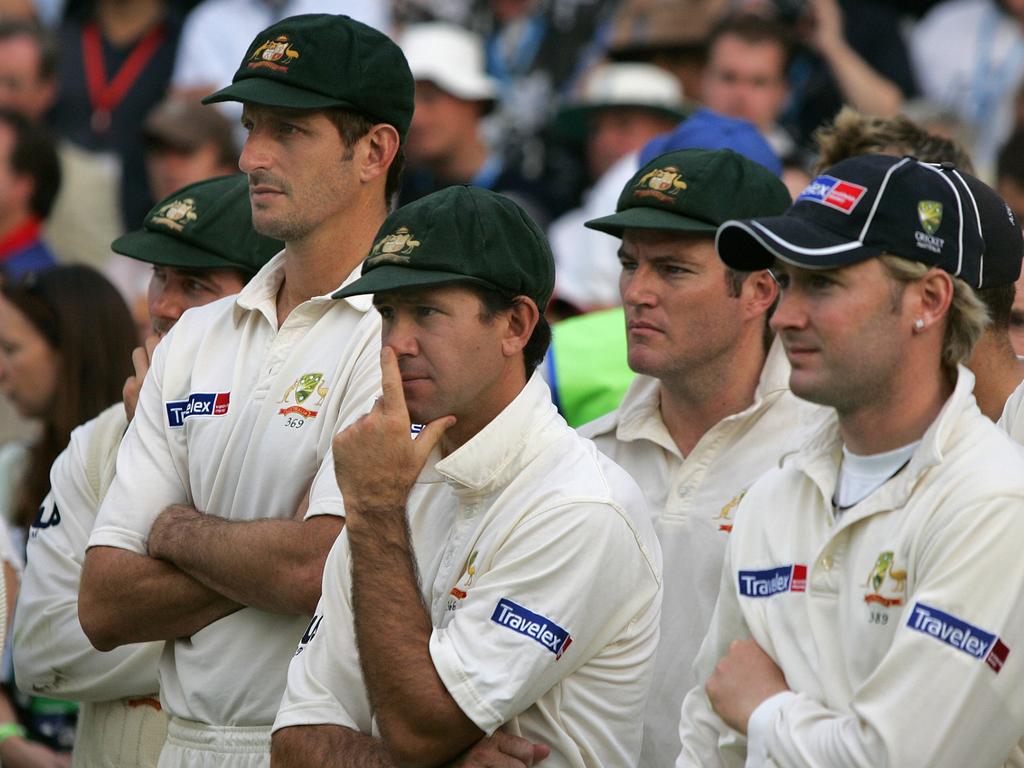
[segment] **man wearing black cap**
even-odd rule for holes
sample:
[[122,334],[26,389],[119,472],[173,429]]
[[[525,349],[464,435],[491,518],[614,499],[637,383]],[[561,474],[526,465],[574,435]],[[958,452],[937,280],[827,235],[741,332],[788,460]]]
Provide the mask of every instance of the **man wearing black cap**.
[[[495,193],[473,187],[450,187],[396,211],[384,224],[359,279],[336,294],[341,297],[370,293],[383,321],[383,394],[370,413],[334,438],[334,457],[348,521],[325,566],[323,597],[289,670],[288,686],[275,724],[274,755],[278,765],[446,765],[487,735],[502,751],[500,765],[531,765],[549,751],[551,764],[569,766],[636,766],[640,745],[639,721],[650,681],[661,596],[660,555],[639,490],[627,474],[578,437],[557,413],[542,378],[534,372],[550,338],[541,314],[554,286],[553,259],[542,233],[517,204]],[[410,422],[427,424],[415,440],[409,440]]]
[[819,409],[794,397],[787,387],[789,369],[780,345],[772,342],[766,323],[779,291],[768,271],[729,271],[713,251],[716,226],[731,218],[782,213],[791,201],[785,186],[771,171],[735,152],[688,149],[665,153],[648,161],[623,188],[614,214],[586,222],[590,228],[621,238],[619,283],[624,312],[628,365],[637,375],[615,411],[580,428],[581,434],[594,440],[600,450],[631,473],[643,489],[664,556],[666,590],[655,676],[644,717],[643,765],[668,766],[679,752],[678,729],[680,704],[696,680],[690,671],[715,606],[723,555],[732,525],[732,510],[746,489],[785,454],[798,449]]
[[[57,459],[51,472],[51,490],[32,526],[14,630],[14,661],[17,683],[27,692],[82,701],[74,754],[77,761],[129,768],[155,765],[166,731],[166,720],[155,697],[158,690],[157,666],[163,643],[129,645],[109,653],[98,653],[85,637],[78,620],[77,600],[82,561],[100,503],[114,476],[117,449],[137,402],[141,374],[126,387],[125,403],[114,406],[73,432],[69,447]],[[154,265],[147,297],[154,335],[147,348],[149,352],[187,310],[238,292],[259,268],[279,251],[282,243],[256,234],[252,229],[246,177],[237,174],[192,185],[163,200],[148,213],[142,230],[124,235],[112,244],[113,251]],[[148,367],[148,353],[140,348],[135,355],[137,367]],[[169,218],[169,211],[187,209],[196,216]]]
[[724,223],[716,242],[722,261],[735,269],[775,268],[783,291],[772,321],[791,361],[793,393],[834,409],[834,416],[798,453],[758,481],[740,502],[727,551],[716,615],[695,666],[706,683],[691,690],[682,707],[680,766],[748,765],[795,766],[815,765],[990,766],[1019,763],[1024,714],[1019,694],[1024,677],[1023,645],[1024,564],[1019,551],[1024,531],[1024,459],[1006,435],[979,412],[971,391],[975,377],[963,366],[988,319],[973,291],[989,284],[987,221],[1002,216],[1001,233],[1021,247],[1021,233],[1008,207],[986,186],[949,165],[928,165],[909,158],[866,155],[839,162],[813,181],[784,216]]
[[[160,661],[161,704],[171,717],[160,765],[255,766],[269,761],[269,733],[285,682],[288,658],[318,601],[324,560],[342,525],[340,499],[305,505],[313,481],[335,486],[329,444],[337,429],[363,413],[379,388],[379,320],[364,297],[335,301],[330,294],[354,276],[386,214],[398,170],[397,158],[413,109],[413,80],[400,49],[384,35],[345,16],[307,15],[284,19],[255,37],[230,84],[206,101],[241,100],[248,137],[239,164],[248,177],[254,229],[285,242],[285,250],[269,262],[236,298],[187,314],[156,350],[135,417],[118,454],[118,474],[100,509],[83,572],[79,617],[88,636],[101,649],[152,639],[172,640]],[[171,221],[188,220],[192,212],[183,207],[166,212]]]

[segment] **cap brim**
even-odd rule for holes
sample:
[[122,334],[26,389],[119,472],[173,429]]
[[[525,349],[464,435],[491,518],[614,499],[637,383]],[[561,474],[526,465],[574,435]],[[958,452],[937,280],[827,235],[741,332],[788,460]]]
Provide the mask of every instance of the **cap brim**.
[[657,106],[646,104],[623,102],[625,103],[605,103],[567,106],[558,112],[552,121],[552,131],[555,137],[571,142],[582,143],[586,140],[590,116],[599,111],[610,111],[620,109],[642,109],[678,123],[688,118],[693,110],[685,105],[679,107]]
[[396,265],[381,265],[331,295],[333,299],[341,299],[359,295],[411,288],[437,286],[446,284],[467,282],[498,290],[497,286],[487,281],[463,274],[440,271],[413,269]]
[[716,224],[684,216],[661,209],[638,206],[608,216],[590,220],[584,223],[585,227],[620,237],[625,229],[643,229],[714,233],[718,228]]
[[254,76],[240,79],[201,100],[203,104],[209,104],[230,101],[248,102],[267,106],[300,109],[318,109],[334,107],[354,107],[350,103],[322,94],[265,77]]
[[717,254],[727,266],[742,271],[752,271],[769,268],[776,259],[807,269],[830,269],[850,265],[882,254],[884,249],[866,245],[858,240],[851,240],[797,216],[784,215],[757,219],[726,221],[718,230],[715,241]]
[[112,242],[111,248],[114,252],[137,260],[153,264],[183,269],[208,269],[227,268],[239,270],[249,273],[253,272],[252,266],[236,263],[174,237],[147,230],[139,230],[123,235]]

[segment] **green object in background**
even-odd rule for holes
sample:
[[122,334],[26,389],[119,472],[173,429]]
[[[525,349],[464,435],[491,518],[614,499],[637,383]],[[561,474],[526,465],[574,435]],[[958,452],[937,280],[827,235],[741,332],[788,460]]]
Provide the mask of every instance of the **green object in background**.
[[555,403],[571,427],[578,427],[616,409],[635,374],[628,368],[624,313],[620,307],[585,314],[558,322],[553,327],[552,345],[545,363]]

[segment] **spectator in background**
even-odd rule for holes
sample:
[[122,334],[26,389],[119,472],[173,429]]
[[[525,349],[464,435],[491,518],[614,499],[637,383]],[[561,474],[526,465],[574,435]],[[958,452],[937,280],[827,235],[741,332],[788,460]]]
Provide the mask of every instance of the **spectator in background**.
[[171,96],[161,102],[149,113],[142,127],[147,168],[151,192],[155,199],[163,199],[177,190],[198,181],[237,172],[239,148],[234,139],[232,128],[216,109],[185,98]]
[[1010,321],[1010,338],[1015,354],[1020,358],[1024,358],[1024,275],[1015,283],[1015,297],[1012,306]]
[[637,151],[657,135],[667,133],[689,114],[679,80],[671,73],[655,65],[633,62],[599,64],[583,81],[578,95],[568,100],[555,116],[551,133],[584,147],[586,167],[590,181],[596,181],[623,156]]
[[[0,449],[0,464],[9,470],[0,480],[0,513],[12,539],[16,556],[23,558],[27,530],[49,488],[49,470],[55,458],[67,445],[71,430],[120,399],[122,386],[131,372],[130,356],[135,345],[135,334],[127,307],[113,286],[94,270],[83,266],[63,266],[30,275],[17,284],[0,287],[0,390],[24,416],[42,420],[44,427],[42,435],[33,445],[12,441]],[[56,753],[71,750],[74,728],[74,706],[47,700],[17,700],[21,710],[17,714],[7,693],[0,694],[0,727],[7,736],[0,743],[0,760],[6,766],[43,766],[66,765],[66,758]],[[7,583],[8,594],[17,594],[17,580]],[[13,693],[9,676],[7,690]]]
[[153,202],[148,186],[139,127],[153,106],[163,98],[170,80],[181,22],[166,0],[97,0],[87,16],[67,21],[60,30],[59,92],[54,111],[54,125],[58,134],[92,155],[113,155],[120,164],[119,187],[120,197],[118,230],[138,228]]
[[43,126],[34,125],[23,115],[8,108],[0,107],[0,273],[10,281],[16,281],[28,274],[55,266],[55,256],[41,238],[41,226],[51,210],[60,185],[60,168],[53,140]]
[[509,166],[499,151],[490,148],[483,134],[481,121],[493,106],[498,94],[498,83],[486,73],[482,40],[473,33],[451,24],[436,22],[410,26],[398,40],[416,81],[415,108],[406,146],[406,168],[397,204],[404,205],[451,184],[470,184],[505,194],[526,207],[535,218],[544,221],[548,218],[543,202],[541,185],[527,179],[514,167]]
[[135,351],[136,374],[124,387],[125,402],[114,404],[72,433],[68,448],[57,458],[50,473],[50,490],[30,531],[26,567],[13,634],[16,680],[22,691],[44,690],[53,695],[82,701],[74,751],[76,764],[109,768],[153,768],[166,735],[167,720],[155,695],[158,690],[157,665],[164,645],[158,642],[130,645],[105,654],[93,649],[78,622],[77,597],[85,548],[101,501],[113,479],[118,446],[134,411],[152,350],[186,310],[235,293],[283,246],[278,242],[258,235],[252,230],[247,178],[237,174],[188,186],[155,206],[148,215],[144,229],[118,238],[112,249],[147,265],[151,276],[148,296],[152,335],[145,348]]
[[930,100],[953,109],[971,126],[976,135],[970,153],[980,174],[991,178],[998,148],[1013,129],[1015,106],[1014,96],[1024,76],[1024,4],[1019,0],[949,0],[934,7],[912,28],[909,39],[914,71],[923,92]]
[[57,56],[55,43],[52,37],[35,22],[6,18],[0,20],[0,105],[19,112],[34,123],[42,123],[55,100],[58,87],[56,75]]
[[1000,195],[1012,207],[1019,220],[1024,214],[1024,127],[1013,133],[999,151],[996,162],[996,188]]
[[682,85],[683,91],[689,98],[700,94],[700,85],[706,61],[706,41],[711,30],[728,9],[730,0],[623,0],[612,21],[607,57],[614,62],[641,62],[653,64],[675,75]]
[[788,28],[779,22],[754,15],[735,15],[724,18],[712,31],[708,43],[708,57],[701,84],[700,99],[708,108],[725,116],[746,120],[754,124],[768,140],[777,154],[784,155],[794,148],[793,138],[778,123],[789,94],[789,88],[786,76],[792,53],[792,37]]
[[788,74],[792,97],[781,120],[792,130],[801,144],[807,146],[811,144],[813,131],[826,121],[831,120],[844,103],[870,115],[891,116],[898,112],[905,98],[915,95],[916,89],[905,44],[900,33],[900,13],[873,0],[844,1],[834,0],[809,0],[805,2],[776,0],[772,4],[780,21],[792,27],[799,46]]

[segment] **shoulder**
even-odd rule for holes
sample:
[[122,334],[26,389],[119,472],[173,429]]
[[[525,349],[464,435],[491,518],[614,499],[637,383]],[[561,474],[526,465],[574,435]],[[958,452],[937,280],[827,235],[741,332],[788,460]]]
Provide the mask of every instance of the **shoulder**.
[[591,440],[600,445],[610,439],[613,439],[620,420],[619,415],[619,408],[615,410],[589,422],[579,427],[577,431],[580,436]]

